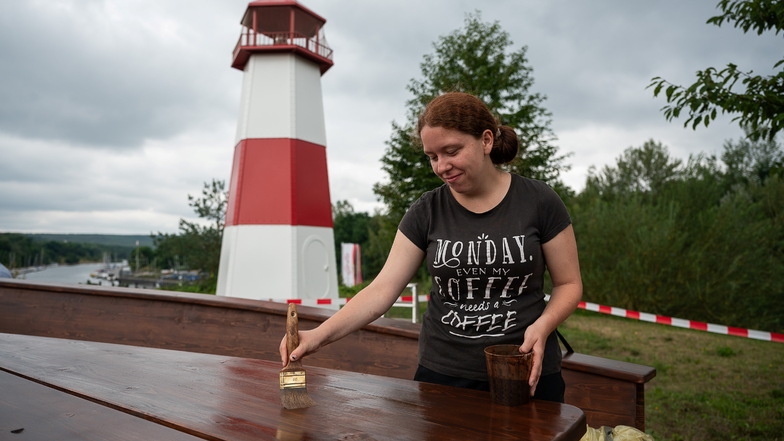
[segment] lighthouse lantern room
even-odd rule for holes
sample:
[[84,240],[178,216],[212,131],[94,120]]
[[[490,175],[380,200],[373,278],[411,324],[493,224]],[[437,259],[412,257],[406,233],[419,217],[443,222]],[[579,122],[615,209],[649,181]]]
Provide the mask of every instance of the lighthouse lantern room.
[[240,38],[234,50],[232,66],[242,71],[251,54],[261,52],[297,52],[300,56],[310,59],[319,65],[322,75],[333,65],[332,58],[332,51],[328,46],[323,34],[323,26],[326,20],[293,1],[256,1],[250,3],[241,21],[243,28]]
[[320,77],[333,65],[332,52],[323,36],[323,26],[326,20],[294,1],[254,1],[249,4],[241,21],[242,31],[233,53],[232,67],[244,71],[241,98],[217,288],[219,295],[259,299],[314,299],[337,298],[337,274],[326,156],[326,139]]

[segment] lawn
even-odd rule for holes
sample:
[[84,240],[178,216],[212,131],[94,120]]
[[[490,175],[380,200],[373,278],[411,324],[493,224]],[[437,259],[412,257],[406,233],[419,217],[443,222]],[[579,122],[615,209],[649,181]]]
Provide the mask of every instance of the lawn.
[[657,375],[646,386],[646,431],[658,441],[699,440],[784,440],[784,343],[769,342],[673,327],[579,310],[559,328],[576,352],[656,367]]

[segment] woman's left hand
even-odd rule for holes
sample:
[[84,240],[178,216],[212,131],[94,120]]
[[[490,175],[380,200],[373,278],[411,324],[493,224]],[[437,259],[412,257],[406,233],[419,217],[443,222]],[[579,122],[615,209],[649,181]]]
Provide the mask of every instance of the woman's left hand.
[[547,305],[539,318],[527,328],[524,334],[524,341],[520,348],[521,352],[534,351],[533,364],[529,381],[532,396],[534,394],[542,371],[544,354],[547,338],[577,308],[582,296],[582,283],[573,228],[570,224],[554,238],[542,245],[547,266],[553,282],[553,288]]
[[541,374],[545,349],[545,344],[548,338],[548,334],[545,329],[541,329],[537,325],[536,321],[526,329],[524,336],[524,341],[520,348],[520,353],[527,353],[533,351],[533,360],[532,367],[529,378],[530,393],[533,397]]

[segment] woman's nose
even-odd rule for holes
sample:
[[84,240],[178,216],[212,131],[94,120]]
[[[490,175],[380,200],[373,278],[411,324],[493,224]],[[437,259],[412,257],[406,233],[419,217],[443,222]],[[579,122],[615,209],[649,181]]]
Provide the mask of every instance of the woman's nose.
[[450,169],[451,169],[451,165],[450,161],[449,161],[444,158],[439,158],[438,162],[437,163],[437,169],[436,171],[439,175]]

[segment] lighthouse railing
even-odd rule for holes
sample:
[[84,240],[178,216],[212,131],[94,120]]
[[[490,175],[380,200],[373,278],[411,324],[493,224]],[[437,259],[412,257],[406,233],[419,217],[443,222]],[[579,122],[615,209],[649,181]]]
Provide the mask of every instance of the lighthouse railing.
[[302,48],[325,59],[332,60],[333,50],[321,42],[315,37],[308,37],[302,34],[286,32],[276,32],[260,33],[246,27],[241,34],[234,51],[235,58],[239,50],[243,48],[282,46],[294,46]]

